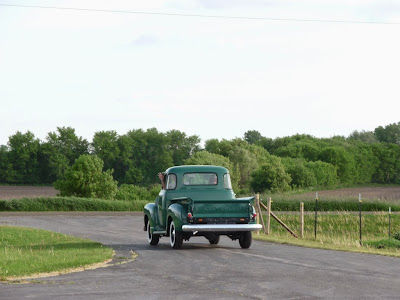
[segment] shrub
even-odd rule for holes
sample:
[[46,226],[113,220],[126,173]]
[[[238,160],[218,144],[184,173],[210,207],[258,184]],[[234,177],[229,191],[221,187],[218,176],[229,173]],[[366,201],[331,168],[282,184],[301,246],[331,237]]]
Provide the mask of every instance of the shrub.
[[106,171],[102,171],[104,163],[100,158],[94,155],[82,155],[77,159],[76,159],[74,164],[66,170],[65,175],[63,180],[59,180],[54,183],[55,188],[60,190],[60,196],[73,196],[89,198],[112,199],[115,195],[117,191],[117,182],[113,179],[111,170]]
[[305,163],[305,165],[308,169],[312,171],[316,179],[318,186],[331,187],[329,188],[337,186],[339,179],[337,175],[337,168],[333,165],[332,164],[320,161],[310,161]]
[[337,146],[327,147],[323,149],[320,153],[320,160],[331,164],[337,167],[337,174],[339,179],[341,183],[346,184],[351,184],[357,182],[357,172],[356,168],[354,155],[351,153],[346,151],[343,147]]
[[306,167],[306,161],[299,159],[285,158],[281,160],[285,167],[286,172],[290,175],[292,179],[291,183],[292,187],[297,188],[305,188],[315,186],[317,183],[317,181],[313,171]]
[[251,188],[256,192],[264,192],[265,190],[269,190],[274,193],[275,192],[280,192],[285,191],[290,189],[289,183],[291,182],[291,178],[289,174],[286,173],[284,168],[280,161],[281,160],[272,160],[272,161],[265,163],[252,174],[252,178],[250,184]]
[[400,232],[396,232],[393,237],[397,240],[400,240]]
[[160,188],[160,184],[155,184],[157,185],[150,186],[149,191],[151,196],[151,200],[153,200],[159,195],[161,187]]
[[[154,194],[156,187],[155,187],[150,190],[149,190],[144,187],[142,187],[130,184],[123,184],[118,190],[117,195],[116,193],[115,199],[120,200],[130,201],[141,200],[152,200],[155,198]],[[160,190],[160,187],[158,187],[157,190],[157,196]]]

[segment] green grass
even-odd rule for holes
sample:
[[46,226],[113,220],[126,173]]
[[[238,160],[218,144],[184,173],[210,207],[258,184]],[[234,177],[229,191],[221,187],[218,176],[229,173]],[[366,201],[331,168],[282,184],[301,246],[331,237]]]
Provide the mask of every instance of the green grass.
[[364,246],[368,246],[373,247],[379,249],[391,249],[393,248],[400,249],[400,240],[398,240],[391,238],[392,239],[387,238],[389,239],[384,239],[376,241],[367,241],[363,243]]
[[[304,201],[304,211],[315,211],[315,200],[287,199],[283,199],[275,196],[272,200],[272,211],[300,211],[300,203]],[[358,200],[323,199],[325,200],[318,200],[318,211],[359,211],[359,204]],[[400,211],[400,205],[398,204],[372,201],[364,200],[362,203],[362,211],[388,211],[390,206],[393,212]],[[267,200],[263,199],[263,202],[266,206],[266,201]]]
[[75,268],[102,262],[112,257],[113,250],[98,243],[92,241],[43,230],[8,226],[0,226],[0,280],[11,279],[14,277],[21,277],[39,273],[45,273]]
[[8,200],[0,200],[0,211],[142,211],[145,204],[151,201],[143,200],[128,201],[116,200],[92,199],[73,197],[39,197],[37,198],[28,198]]
[[[315,218],[313,214],[304,216],[304,238],[300,238],[300,220],[299,214],[280,214],[275,212],[275,214],[299,236],[297,240],[271,217],[271,230],[269,236],[262,234],[254,237],[259,239],[282,243],[294,244],[301,246],[329,249],[372,253],[389,255],[400,256],[400,249],[396,246],[398,241],[393,239],[383,247],[377,247],[380,241],[388,239],[389,221],[388,214],[380,213],[362,216],[362,237],[363,245],[361,246],[359,240],[359,216],[348,212],[343,212],[327,215],[318,214],[317,237],[315,240],[314,230]],[[400,232],[400,215],[392,215],[391,222],[391,230],[393,236],[395,232]]]

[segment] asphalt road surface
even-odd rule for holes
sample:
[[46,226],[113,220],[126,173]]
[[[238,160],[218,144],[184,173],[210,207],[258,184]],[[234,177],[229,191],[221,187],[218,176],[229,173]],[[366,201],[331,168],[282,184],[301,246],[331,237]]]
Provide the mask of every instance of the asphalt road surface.
[[0,283],[0,299],[185,299],[309,299],[326,298],[349,299],[400,299],[400,258],[313,249],[255,241],[249,249],[241,249],[238,242],[222,236],[219,245],[210,245],[205,238],[199,237],[184,243],[182,250],[171,250],[167,238],[162,238],[158,246],[148,246],[141,214],[56,214],[0,215],[0,224],[26,226],[50,230],[87,238],[98,241],[115,249],[118,257],[127,257],[131,249],[139,255],[134,261],[105,268],[38,279],[26,284]]

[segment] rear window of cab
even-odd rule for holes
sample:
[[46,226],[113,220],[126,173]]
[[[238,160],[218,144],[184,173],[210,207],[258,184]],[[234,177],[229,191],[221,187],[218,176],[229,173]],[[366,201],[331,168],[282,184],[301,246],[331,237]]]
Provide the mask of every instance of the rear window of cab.
[[183,176],[183,184],[187,186],[206,185],[217,185],[218,183],[218,177],[216,173],[185,173]]
[[[218,183],[218,177],[216,173],[185,173],[183,176],[183,185],[188,186],[216,186]],[[227,189],[232,189],[231,181],[229,173],[225,173],[223,178],[224,188]]]

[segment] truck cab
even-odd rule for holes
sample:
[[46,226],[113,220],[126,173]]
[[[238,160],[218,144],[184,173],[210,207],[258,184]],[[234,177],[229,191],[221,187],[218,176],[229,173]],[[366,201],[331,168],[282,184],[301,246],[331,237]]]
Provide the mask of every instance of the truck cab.
[[252,231],[261,230],[261,225],[256,224],[256,215],[253,203],[254,197],[237,198],[232,188],[228,169],[218,166],[178,166],[167,169],[164,173],[165,189],[161,190],[153,203],[146,204],[144,208],[144,230],[146,231],[149,244],[155,246],[161,237],[168,237],[171,247],[175,249],[181,248],[183,241],[196,236],[201,236],[207,238],[211,244],[218,244],[221,235],[225,235],[234,240],[238,240],[241,248],[249,248],[252,241]]

